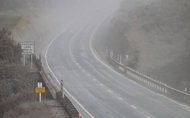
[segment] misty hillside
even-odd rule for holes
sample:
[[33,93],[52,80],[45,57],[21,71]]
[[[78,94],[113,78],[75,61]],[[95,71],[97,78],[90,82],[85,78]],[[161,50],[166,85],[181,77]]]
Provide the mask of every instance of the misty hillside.
[[0,29],[4,28],[4,27],[9,29],[12,33],[15,40],[19,42],[34,42],[35,40],[36,46],[36,53],[40,53],[42,47],[44,47],[40,45],[46,41],[43,40],[48,40],[52,38],[56,33],[56,32],[61,30],[63,28],[62,26],[64,21],[70,18],[69,14],[65,15],[65,9],[67,9],[67,6],[72,0],[69,2],[66,0],[55,0],[57,1],[51,0],[2,0],[4,1],[0,1]]
[[32,10],[37,9],[52,8],[56,6],[56,8],[58,4],[57,4],[59,1],[59,5],[63,4],[63,1],[66,2],[63,0],[55,0],[57,1],[51,0],[3,0],[3,1],[1,0],[0,3],[0,10],[16,10],[21,9],[28,10],[26,9],[30,10],[28,9]]
[[[185,87],[190,88],[190,53],[190,0],[156,0],[158,1],[149,0],[149,3],[144,2],[133,10],[129,10],[128,2],[131,0],[125,0],[122,4],[118,15],[114,18],[112,22],[113,24],[109,33],[112,36],[108,36],[109,40],[107,44],[112,50],[121,54],[129,54],[129,66],[139,71],[149,75],[154,78],[160,80],[169,84],[170,85],[175,86],[183,90]],[[140,1],[136,0],[133,3]]]

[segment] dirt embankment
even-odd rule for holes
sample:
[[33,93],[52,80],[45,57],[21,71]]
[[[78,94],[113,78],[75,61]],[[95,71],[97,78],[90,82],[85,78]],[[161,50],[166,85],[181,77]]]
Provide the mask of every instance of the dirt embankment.
[[[111,51],[112,50],[116,53],[124,55],[129,54],[129,66],[139,71],[149,75],[154,78],[173,86],[182,90],[186,87],[190,89],[190,72],[189,74],[190,66],[190,47],[189,49],[190,41],[189,39],[190,35],[189,31],[190,31],[190,0],[159,0],[155,1],[153,0],[145,1],[141,0],[142,4],[138,5],[140,1],[138,0],[125,0],[122,4],[117,16],[112,20],[109,27],[106,32],[109,35],[98,39],[103,39],[107,37],[104,41],[104,47],[108,47]],[[135,7],[130,7],[129,4],[131,1]]]

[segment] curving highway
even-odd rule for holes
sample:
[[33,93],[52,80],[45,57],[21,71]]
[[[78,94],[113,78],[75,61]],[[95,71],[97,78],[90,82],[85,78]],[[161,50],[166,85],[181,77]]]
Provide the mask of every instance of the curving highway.
[[94,54],[91,45],[92,40],[97,40],[93,38],[96,32],[98,32],[98,28],[113,17],[119,5],[119,1],[115,0],[81,0],[82,3],[78,0],[80,8],[76,5],[72,6],[72,3],[70,9],[75,8],[75,11],[69,11],[73,15],[65,24],[65,28],[56,38],[52,40],[47,49],[46,60],[47,58],[47,63],[51,70],[59,81],[63,79],[64,86],[83,106],[91,114],[96,118],[190,118],[190,109],[173,101],[169,99],[159,95],[137,84],[111,69],[109,66],[105,66]]

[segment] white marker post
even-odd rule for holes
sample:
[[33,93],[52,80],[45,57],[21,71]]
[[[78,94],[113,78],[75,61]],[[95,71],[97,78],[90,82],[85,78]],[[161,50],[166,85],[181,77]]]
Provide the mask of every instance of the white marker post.
[[[38,82],[38,88],[42,88],[42,82]],[[41,104],[41,92],[39,92],[39,101]]]

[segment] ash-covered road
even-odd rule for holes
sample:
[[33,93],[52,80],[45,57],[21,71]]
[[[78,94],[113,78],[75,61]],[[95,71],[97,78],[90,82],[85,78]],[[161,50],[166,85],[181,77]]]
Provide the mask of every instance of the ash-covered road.
[[[145,88],[144,88],[128,79],[102,64],[92,52],[91,41],[97,39],[93,39],[93,38],[99,27],[107,21],[111,19],[118,7],[119,1],[115,0],[91,0],[90,2],[86,0],[79,0],[76,2],[80,3],[80,7],[74,6],[75,10],[69,12],[74,16],[64,24],[67,24],[59,36],[52,40],[48,47],[46,55],[48,65],[58,80],[63,80],[64,86],[95,118],[190,118],[190,109],[172,101],[166,98],[156,94]],[[72,4],[70,4],[72,9]]]

